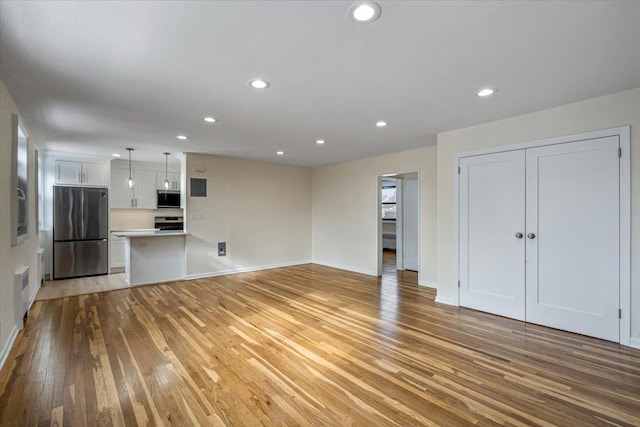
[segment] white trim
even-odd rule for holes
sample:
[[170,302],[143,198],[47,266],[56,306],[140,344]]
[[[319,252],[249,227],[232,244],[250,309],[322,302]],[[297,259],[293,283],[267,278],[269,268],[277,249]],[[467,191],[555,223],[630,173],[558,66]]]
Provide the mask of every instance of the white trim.
[[17,337],[19,331],[16,325],[14,325],[13,329],[5,346],[0,354],[0,369],[3,367],[14,344]]
[[456,158],[475,156],[500,152],[520,150],[565,143],[614,136],[619,136],[623,137],[625,133],[630,136],[630,126],[619,127],[563,136],[543,139],[513,144],[455,153]]
[[437,290],[438,288],[438,284],[435,282],[428,281],[420,279],[419,278],[418,285],[421,286],[432,288]]
[[27,314],[31,308],[31,307],[33,304],[37,295],[38,291],[41,287],[41,285],[38,285],[32,294],[32,295],[29,300],[29,302],[27,306]]
[[[623,126],[614,128],[514,144],[464,152],[455,153],[453,160],[454,184],[454,282],[455,294],[453,299],[459,303],[459,289],[457,285],[459,278],[459,182],[458,166],[461,158],[501,152],[511,151],[605,137],[618,136],[622,155],[619,172],[620,182],[620,307],[622,311],[622,317],[620,321],[620,345],[635,347],[640,339],[631,337],[631,219],[631,175],[630,126]],[[440,301],[436,296],[436,302],[444,302],[445,298]]]
[[402,177],[396,177],[396,220],[395,224],[396,228],[395,230],[396,236],[396,270],[405,270],[405,264],[404,260],[405,256],[405,226],[406,222],[405,217],[405,179]]
[[250,267],[215,271],[195,274],[185,275],[184,280],[189,280],[212,277],[241,273],[271,269],[285,267],[287,267],[311,263],[311,260],[299,260],[301,261],[296,261],[281,263]]
[[[381,206],[382,200],[381,192],[382,186],[382,175],[378,175],[376,179],[376,226],[376,243],[377,241],[376,250],[376,255],[377,267],[376,276],[381,276],[383,267],[383,242],[382,235],[383,231],[382,218]],[[334,267],[343,269],[350,270],[349,268]]]
[[454,290],[454,294],[453,299],[456,305],[459,305],[459,288],[458,284],[460,280],[459,257],[459,249],[460,245],[459,236],[460,232],[459,211],[459,187],[460,173],[459,173],[461,153],[455,153],[453,160],[454,182],[454,192],[453,196],[454,210],[454,243],[453,248],[454,272],[453,276],[454,280],[453,284]]
[[363,269],[355,267],[347,266],[329,262],[312,261],[312,263],[324,266],[338,269],[353,272],[377,277],[378,275],[376,271],[372,270]]
[[[381,201],[381,183],[383,177],[393,177],[397,180],[396,189],[397,206],[400,206],[400,214],[403,209],[401,206],[403,202],[398,200],[398,189],[402,193],[404,175],[409,174],[417,174],[416,179],[418,183],[418,233],[419,237],[418,242],[418,272],[420,275],[421,253],[422,246],[421,231],[422,226],[421,213],[421,187],[420,183],[421,177],[421,168],[399,172],[388,172],[377,175],[377,184],[376,188],[377,194],[377,252],[376,256],[377,262],[377,272],[376,276],[382,276],[383,264]],[[404,259],[402,259],[402,263],[398,263],[398,257],[404,257],[404,236],[401,237],[401,242],[398,241],[398,235],[404,233],[403,217],[402,219],[397,210],[396,227],[396,265],[397,269],[404,269]],[[368,270],[353,269],[351,267],[337,266],[335,268],[358,272],[370,275]],[[400,198],[402,199],[403,195],[401,193]],[[400,234],[397,229],[401,229]],[[397,186],[400,181],[400,187]],[[329,266],[334,265],[325,264]]]
[[620,271],[620,307],[622,310],[622,315],[620,321],[620,344],[628,346],[631,346],[631,198],[631,162],[630,139],[630,126],[619,128],[619,140],[622,156],[620,160],[620,182],[620,206],[619,204],[620,212]]
[[630,337],[629,342],[628,344],[622,344],[633,348],[640,349],[640,338],[632,337]]
[[452,306],[458,306],[458,304],[454,298],[450,297],[445,297],[438,295],[436,295],[435,302]]

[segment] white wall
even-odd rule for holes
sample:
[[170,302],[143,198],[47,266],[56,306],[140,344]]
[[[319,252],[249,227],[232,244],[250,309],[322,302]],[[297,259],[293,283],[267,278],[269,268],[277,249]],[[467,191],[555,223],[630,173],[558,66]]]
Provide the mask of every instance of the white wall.
[[436,280],[436,146],[430,146],[425,148],[321,167],[314,168],[312,174],[313,221],[312,226],[312,249],[313,262],[337,267],[372,275],[377,275],[378,252],[377,248],[378,230],[378,176],[384,174],[410,171],[415,170],[419,171],[420,193],[420,263],[419,276],[421,284],[429,284]]
[[0,360],[8,348],[9,341],[16,332],[16,310],[14,306],[14,273],[23,266],[28,266],[30,270],[29,285],[28,292],[30,297],[39,289],[39,281],[37,275],[37,250],[39,246],[39,241],[36,231],[38,226],[35,206],[36,202],[37,183],[35,171],[37,167],[34,156],[35,142],[34,137],[29,137],[28,176],[28,239],[18,246],[11,246],[11,230],[10,199],[15,196],[11,185],[12,161],[11,139],[12,135],[12,114],[19,114],[18,109],[2,81],[0,81],[0,249]]
[[631,145],[632,257],[632,308],[632,337],[640,337],[640,178],[640,88],[512,118],[439,134],[437,158],[438,178],[437,218],[438,228],[438,272],[437,277],[439,297],[453,298],[455,294],[454,279],[454,232],[453,203],[454,175],[453,159],[455,153],[477,149],[518,143],[627,125],[631,125]]
[[[186,175],[187,201],[185,213],[185,225],[189,235],[186,239],[186,270],[189,277],[212,275],[232,271],[306,262],[311,260],[311,170],[306,168],[235,159],[209,155],[186,154],[184,173]],[[190,197],[189,182],[191,178],[207,178],[207,198]],[[217,256],[217,242],[227,242],[227,256],[221,257]],[[192,213],[202,213],[202,220],[191,219]],[[205,167],[205,172],[195,172],[196,165]]]

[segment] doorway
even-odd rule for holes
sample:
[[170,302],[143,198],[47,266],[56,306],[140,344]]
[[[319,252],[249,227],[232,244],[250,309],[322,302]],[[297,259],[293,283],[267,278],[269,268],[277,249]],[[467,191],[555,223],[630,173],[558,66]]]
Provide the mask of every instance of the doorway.
[[410,275],[415,275],[416,283],[419,266],[419,204],[420,199],[418,175],[417,171],[384,174],[378,177],[379,206],[378,211],[378,275],[391,277],[406,272]]

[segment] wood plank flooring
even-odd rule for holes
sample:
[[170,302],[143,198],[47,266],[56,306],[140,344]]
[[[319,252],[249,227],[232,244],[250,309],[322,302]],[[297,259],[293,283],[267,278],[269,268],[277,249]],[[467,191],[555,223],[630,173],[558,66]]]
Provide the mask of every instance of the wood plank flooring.
[[126,281],[124,272],[115,274],[50,281],[46,281],[38,291],[35,301],[54,299],[85,294],[128,288],[129,286]]
[[35,303],[27,323],[0,374],[0,426],[65,425],[76,426],[99,425],[308,426],[485,425],[640,425],[640,351],[597,340],[469,310],[435,304],[433,290],[415,285],[415,273],[403,272],[380,279],[311,264],[300,266],[69,297]]

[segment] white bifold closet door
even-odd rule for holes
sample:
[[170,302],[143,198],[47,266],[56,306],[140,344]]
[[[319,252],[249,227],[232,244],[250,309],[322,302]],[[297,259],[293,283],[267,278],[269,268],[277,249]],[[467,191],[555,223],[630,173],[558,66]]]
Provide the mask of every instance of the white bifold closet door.
[[619,262],[619,173],[618,136],[528,149],[526,151],[527,234],[526,251],[526,321],[614,341],[619,341],[619,285],[620,281]]
[[525,155],[523,150],[463,158],[460,161],[460,229],[460,305],[521,320],[525,320],[525,244],[523,236],[525,225],[525,175],[524,171]]
[[521,320],[614,341],[619,341],[619,323],[618,314],[620,293],[619,250],[619,137],[608,137],[470,157],[460,159],[459,193],[460,231],[459,253],[460,305]]

